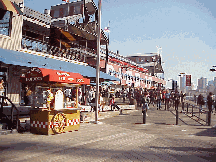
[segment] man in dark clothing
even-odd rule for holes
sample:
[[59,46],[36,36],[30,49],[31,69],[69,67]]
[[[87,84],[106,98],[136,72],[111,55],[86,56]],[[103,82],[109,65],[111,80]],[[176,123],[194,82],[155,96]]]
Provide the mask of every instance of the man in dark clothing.
[[213,112],[212,107],[214,100],[213,102],[212,95],[213,95],[211,91],[207,97],[207,102],[208,108],[210,112]]
[[177,89],[175,92],[174,98],[175,102],[175,110],[178,110],[178,106],[180,98],[180,95]]

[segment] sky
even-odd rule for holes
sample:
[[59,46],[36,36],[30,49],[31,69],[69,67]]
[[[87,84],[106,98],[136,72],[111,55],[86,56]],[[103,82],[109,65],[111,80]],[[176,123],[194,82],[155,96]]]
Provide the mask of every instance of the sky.
[[[157,52],[156,46],[162,47],[162,58],[165,80],[172,79],[179,80],[179,73],[192,74],[192,82],[197,86],[197,78],[206,77],[209,81],[216,77],[216,72],[209,72],[213,65],[216,65],[216,12],[215,8],[216,4],[216,0],[134,0],[102,0],[102,10],[101,25],[102,29],[108,26],[108,22],[110,21],[110,39],[109,50],[114,51],[119,50],[119,53],[124,56],[133,55],[138,53],[141,54],[153,52]],[[50,9],[50,6],[62,3],[62,0],[25,0],[25,6],[41,12],[45,9]],[[98,0],[94,0],[95,4],[98,5]]]

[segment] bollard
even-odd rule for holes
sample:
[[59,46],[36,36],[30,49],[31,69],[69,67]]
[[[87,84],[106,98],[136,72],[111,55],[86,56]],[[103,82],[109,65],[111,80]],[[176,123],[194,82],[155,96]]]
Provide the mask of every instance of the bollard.
[[123,109],[120,109],[120,114],[118,115],[123,115]]
[[143,116],[143,124],[146,124],[146,108],[144,108],[142,112]]
[[188,112],[189,104],[187,102],[187,114]]
[[179,117],[178,110],[176,110],[176,125],[178,125],[178,119]]
[[193,111],[194,105],[192,105],[192,112],[191,116],[193,117]]
[[211,124],[211,111],[208,111],[208,126],[212,125]]

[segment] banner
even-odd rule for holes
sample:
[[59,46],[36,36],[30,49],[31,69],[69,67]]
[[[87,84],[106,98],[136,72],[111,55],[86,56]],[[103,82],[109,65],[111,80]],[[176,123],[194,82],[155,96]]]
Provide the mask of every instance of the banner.
[[186,86],[191,86],[191,75],[186,75]]

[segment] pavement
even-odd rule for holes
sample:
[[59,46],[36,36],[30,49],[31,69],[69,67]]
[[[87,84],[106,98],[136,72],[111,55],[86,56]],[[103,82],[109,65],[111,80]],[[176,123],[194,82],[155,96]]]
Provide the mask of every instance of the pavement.
[[113,112],[105,112],[111,114],[117,112],[115,114],[99,120],[98,124],[94,124],[94,122],[85,123],[81,123],[79,131],[70,132],[62,134],[49,136],[32,134],[28,132],[4,135],[0,135],[0,161],[12,162],[13,161],[27,162],[48,161],[103,161],[109,162],[110,161],[156,161],[160,162],[167,161],[198,161],[202,162],[211,161],[215,161],[216,157],[216,128],[214,127],[216,115],[213,115],[213,121],[211,126],[202,125],[182,113],[178,116],[183,120],[179,120],[179,124],[176,126],[175,112],[172,107],[170,111],[164,110],[164,106],[162,104],[162,110],[158,110],[150,104],[150,108],[147,113],[146,124],[143,124],[141,108],[138,107],[138,110],[124,110],[121,116],[117,111]]

